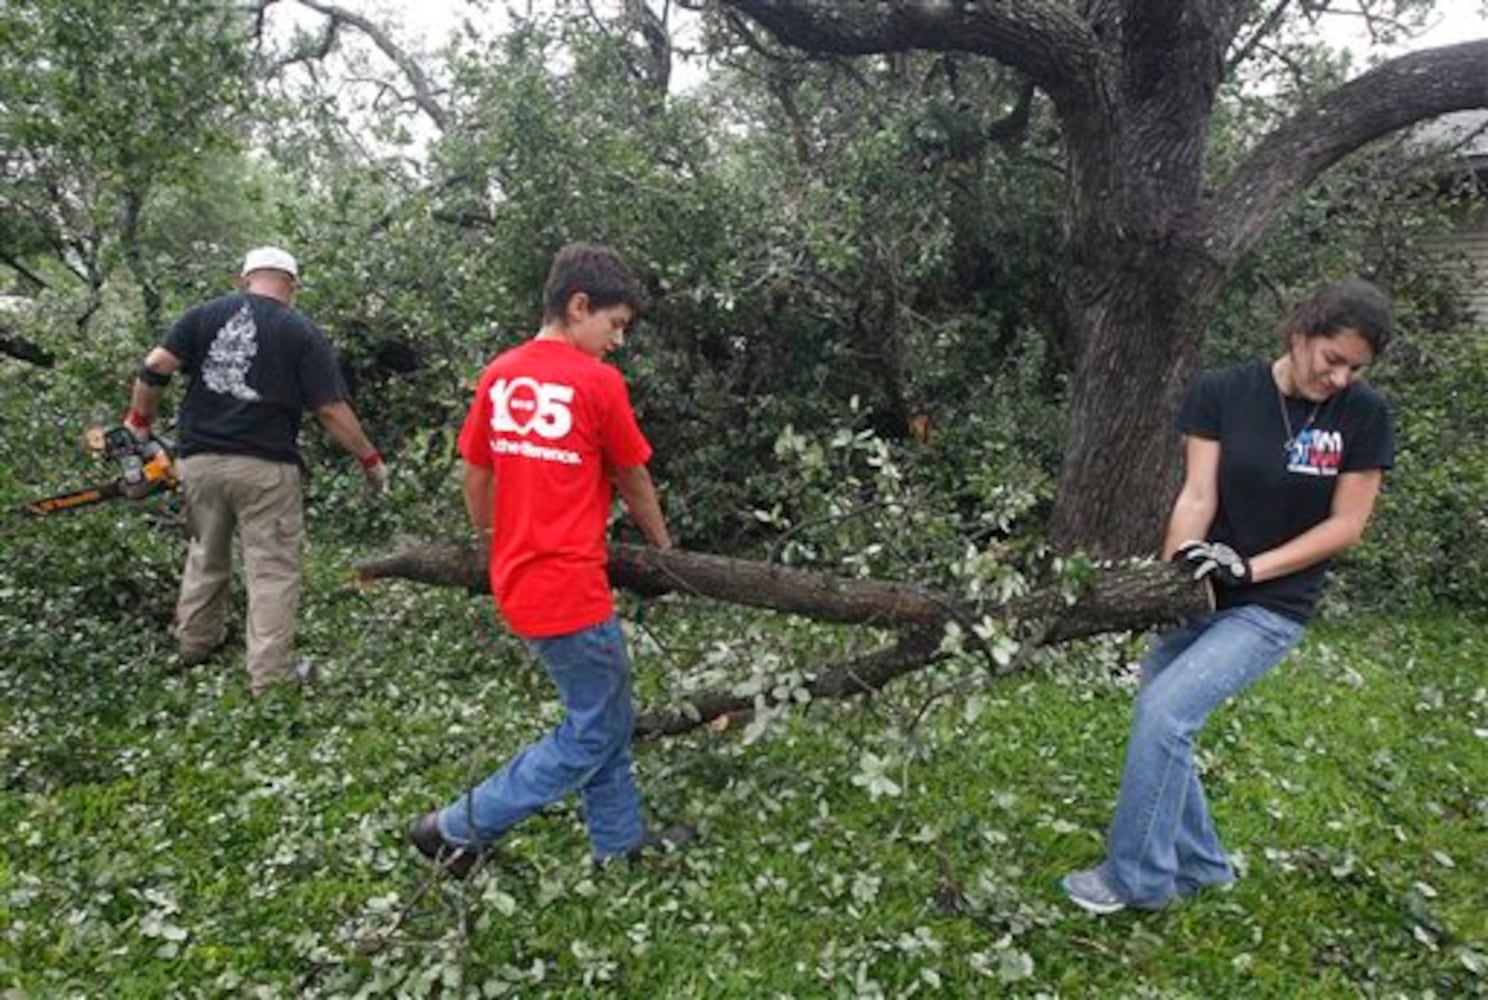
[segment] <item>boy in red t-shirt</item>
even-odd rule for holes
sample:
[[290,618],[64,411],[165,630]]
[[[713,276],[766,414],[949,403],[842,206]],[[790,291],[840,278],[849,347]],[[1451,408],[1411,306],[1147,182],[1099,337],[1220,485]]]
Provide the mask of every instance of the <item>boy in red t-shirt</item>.
[[606,569],[606,533],[613,484],[648,541],[667,549],[672,542],[646,465],[652,449],[637,425],[622,374],[601,359],[623,344],[625,332],[642,305],[632,272],[612,249],[592,244],[571,244],[558,252],[544,290],[545,324],[533,340],[501,354],[485,368],[460,436],[466,509],[482,545],[488,545],[490,586],[503,619],[544,664],[567,712],[555,731],[518,752],[505,766],[450,805],[417,819],[408,832],[417,849],[460,877],[467,873],[483,849],[523,819],[573,791],[579,791],[596,862],[636,853],[648,839],[632,774],[631,740],[634,721],[627,653],[611,597]]

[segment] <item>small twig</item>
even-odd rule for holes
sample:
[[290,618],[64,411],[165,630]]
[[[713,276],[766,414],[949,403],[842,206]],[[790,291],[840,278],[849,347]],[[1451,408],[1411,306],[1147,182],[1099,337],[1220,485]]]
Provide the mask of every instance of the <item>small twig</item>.
[[799,522],[780,534],[772,543],[764,561],[771,563],[779,562],[780,551],[791,538],[805,531],[847,521],[899,503],[899,500],[884,500],[863,505],[838,514],[832,514]]
[[1071,935],[1067,939],[1072,945],[1094,951],[1111,958],[1117,957],[1117,952],[1105,945],[1092,939],[1079,936]]
[[1293,0],[1279,0],[1275,7],[1269,12],[1260,25],[1245,42],[1238,46],[1226,61],[1224,76],[1228,77],[1237,67],[1248,59],[1265,38],[1275,30]]
[[[391,924],[382,930],[363,935],[356,939],[356,947],[358,952],[364,955],[373,955],[385,948],[413,910],[443,873],[437,864],[432,864],[422,878],[413,895],[400,909]],[[328,963],[320,962],[302,981],[301,990],[305,988],[323,971],[322,967]]]
[[[1021,643],[1018,649],[1005,665],[997,664],[994,658],[988,673],[992,679],[997,679],[1019,671],[1036,650],[1043,644],[1054,624],[1054,620],[1052,616],[1041,621]],[[970,690],[976,683],[976,678],[966,678],[933,692],[925,699],[907,727],[907,732],[912,735],[933,704],[943,698]],[[990,659],[991,651],[983,641],[982,646]]]

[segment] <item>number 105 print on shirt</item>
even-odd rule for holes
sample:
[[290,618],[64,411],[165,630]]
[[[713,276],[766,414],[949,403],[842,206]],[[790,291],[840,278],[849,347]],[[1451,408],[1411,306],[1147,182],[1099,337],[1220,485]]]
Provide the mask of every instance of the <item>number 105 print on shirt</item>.
[[525,437],[531,432],[548,441],[556,441],[568,435],[574,425],[570,407],[576,391],[570,386],[557,383],[544,383],[523,375],[512,379],[499,379],[492,384],[489,391],[492,407],[491,427],[493,432],[490,444],[493,453],[568,465],[583,465],[582,456],[573,450],[535,445],[526,440],[514,441],[504,438],[501,434],[514,434]]
[[526,436],[530,431],[549,441],[565,437],[572,428],[572,415],[569,405],[574,399],[574,389],[567,384],[543,383],[526,376],[511,379],[498,379],[490,386],[490,396],[493,408],[492,430],[497,433],[508,432]]

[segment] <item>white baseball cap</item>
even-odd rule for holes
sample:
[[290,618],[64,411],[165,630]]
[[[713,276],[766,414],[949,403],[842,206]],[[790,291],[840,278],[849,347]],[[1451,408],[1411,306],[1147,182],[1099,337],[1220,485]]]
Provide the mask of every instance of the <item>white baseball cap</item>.
[[250,250],[245,257],[241,272],[245,276],[257,270],[271,269],[285,272],[294,278],[298,279],[298,267],[295,258],[285,250],[271,246],[262,246]]

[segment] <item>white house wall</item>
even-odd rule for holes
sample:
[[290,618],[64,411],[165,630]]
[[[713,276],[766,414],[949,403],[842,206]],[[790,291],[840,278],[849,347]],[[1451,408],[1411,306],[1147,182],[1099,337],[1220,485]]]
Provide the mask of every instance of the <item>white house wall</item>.
[[1429,240],[1426,245],[1428,249],[1440,254],[1449,266],[1460,267],[1466,281],[1468,304],[1478,321],[1488,326],[1488,206],[1479,205],[1478,210],[1467,215],[1454,231]]

